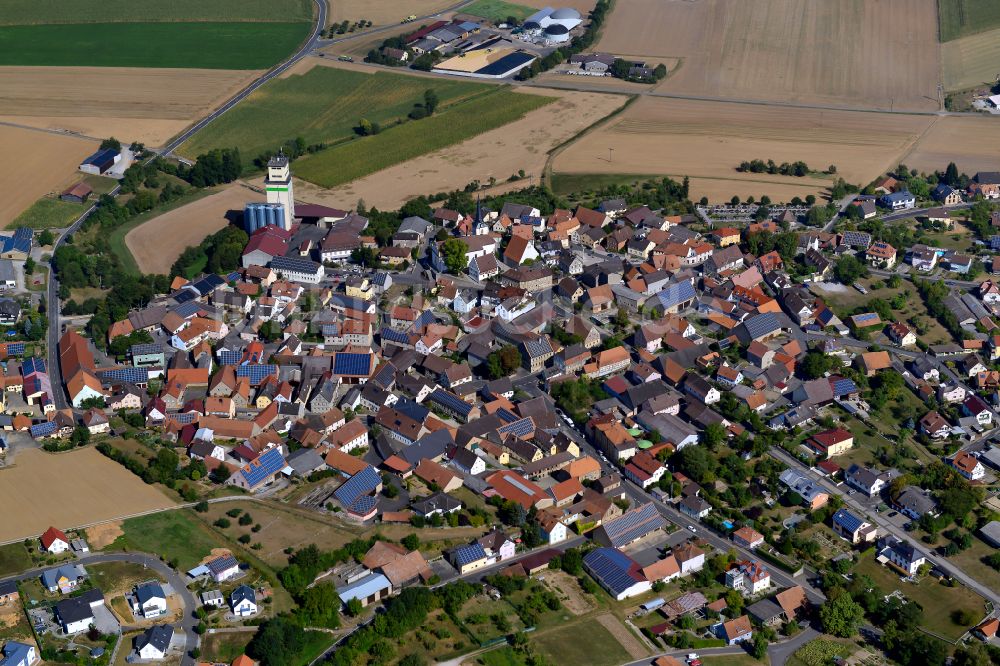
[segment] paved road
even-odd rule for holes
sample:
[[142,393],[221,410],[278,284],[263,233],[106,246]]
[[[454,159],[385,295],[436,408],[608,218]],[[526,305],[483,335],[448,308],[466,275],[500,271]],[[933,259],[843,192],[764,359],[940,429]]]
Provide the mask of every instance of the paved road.
[[[196,662],[189,654],[198,646],[199,636],[194,630],[198,622],[194,614],[197,604],[181,575],[165,564],[156,556],[134,552],[128,553],[95,554],[78,558],[74,563],[88,565],[112,562],[127,562],[144,566],[160,574],[181,598],[183,606],[181,620],[172,625],[176,631],[183,631],[185,638],[185,653],[181,660],[182,666],[193,666]],[[15,576],[5,578],[1,582],[28,580],[39,576],[42,571],[52,567],[40,567],[23,572]],[[131,646],[123,646],[119,649],[131,649]]]

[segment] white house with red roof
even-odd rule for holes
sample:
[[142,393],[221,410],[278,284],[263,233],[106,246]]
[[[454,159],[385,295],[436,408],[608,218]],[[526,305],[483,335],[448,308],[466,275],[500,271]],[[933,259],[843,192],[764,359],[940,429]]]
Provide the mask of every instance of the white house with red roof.
[[43,550],[48,553],[53,554],[57,554],[65,552],[70,548],[69,540],[65,533],[54,527],[50,527],[41,535],[40,540]]

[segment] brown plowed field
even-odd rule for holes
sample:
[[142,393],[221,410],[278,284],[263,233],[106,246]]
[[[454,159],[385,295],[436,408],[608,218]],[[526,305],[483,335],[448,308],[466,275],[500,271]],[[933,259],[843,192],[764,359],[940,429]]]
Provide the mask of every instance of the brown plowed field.
[[[838,175],[853,183],[866,183],[894,165],[909,151],[919,136],[935,119],[930,116],[830,111],[644,97],[612,120],[572,144],[556,157],[552,166],[554,173],[660,174],[691,178],[691,194],[694,200],[706,195],[713,201],[738,197],[768,195],[775,202],[822,191],[830,185],[830,177],[788,177],[736,172],[735,168],[743,160],[772,159],[777,163],[802,160],[815,170],[824,170],[831,164],[838,166]],[[609,161],[609,147],[614,151]]]
[[733,99],[789,101],[878,109],[936,110],[940,66],[935,0],[619,0],[607,22],[596,50],[658,62],[671,58],[683,58],[680,68],[659,85],[661,91]]
[[[521,119],[458,144],[386,169],[332,190],[324,190],[308,183],[296,182],[296,196],[317,203],[350,207],[362,198],[367,205],[392,210],[412,197],[460,188],[475,178],[486,184],[490,176],[496,177],[498,185],[520,169],[534,177],[535,184],[545,165],[548,151],[622,106],[627,99],[620,95],[521,88],[520,92],[559,97],[558,101],[531,112]],[[523,187],[527,184],[522,181],[515,186]]]
[[4,227],[37,200],[47,194],[60,191],[71,184],[78,166],[90,154],[96,150],[99,144],[92,140],[0,125],[0,144],[7,155],[16,155],[16,168],[3,169],[0,173],[0,227]]
[[14,465],[0,472],[0,506],[5,507],[4,518],[0,522],[0,541],[21,539],[42,533],[51,525],[66,529],[147,511],[174,506],[174,502],[153,486],[149,485],[117,463],[102,455],[93,447],[60,454],[48,454],[36,449],[22,451],[17,454]]
[[153,218],[128,232],[125,237],[125,243],[142,273],[167,274],[176,260],[187,247],[197,245],[207,236],[220,230],[230,223],[226,215],[232,211],[242,211],[246,203],[256,201],[265,201],[265,196],[234,183],[219,192],[172,210]]
[[4,120],[47,129],[66,129],[86,135],[101,138],[113,135],[123,141],[140,141],[152,146],[159,146],[193,121],[205,115],[256,77],[260,72],[216,70],[77,67],[0,67],[0,111]]

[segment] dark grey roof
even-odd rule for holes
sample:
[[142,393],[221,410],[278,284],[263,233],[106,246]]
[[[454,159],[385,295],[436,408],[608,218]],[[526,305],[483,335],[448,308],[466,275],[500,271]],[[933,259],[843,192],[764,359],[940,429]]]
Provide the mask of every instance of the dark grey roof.
[[459,509],[463,506],[461,501],[444,493],[437,493],[428,497],[412,502],[411,507],[419,513],[426,515],[436,511],[442,511],[446,513]]
[[135,639],[135,645],[137,652],[149,644],[161,652],[166,652],[170,645],[171,640],[173,636],[173,627],[169,625],[157,625],[149,628]]
[[753,618],[762,623],[765,623],[781,616],[784,611],[779,605],[770,599],[763,599],[747,607],[747,611]]

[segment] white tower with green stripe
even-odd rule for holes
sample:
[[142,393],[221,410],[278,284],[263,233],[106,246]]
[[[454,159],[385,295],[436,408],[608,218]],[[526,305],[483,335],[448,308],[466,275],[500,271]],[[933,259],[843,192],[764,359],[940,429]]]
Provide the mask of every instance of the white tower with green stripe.
[[293,188],[290,171],[289,160],[282,152],[273,157],[268,161],[265,183],[267,202],[271,204],[279,204],[283,206],[283,228],[287,230],[291,229],[294,216],[294,205]]

